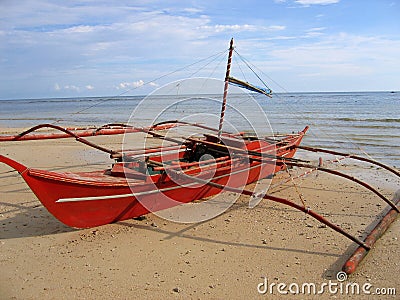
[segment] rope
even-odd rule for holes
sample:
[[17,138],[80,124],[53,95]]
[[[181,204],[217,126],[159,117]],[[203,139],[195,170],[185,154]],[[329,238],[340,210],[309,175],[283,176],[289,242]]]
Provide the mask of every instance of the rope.
[[297,194],[298,194],[299,198],[302,203],[304,208],[306,208],[306,200],[305,200],[303,195],[300,191],[291,174],[288,167],[285,162],[284,160],[283,163],[284,164],[286,173],[289,175],[290,180],[294,187]]
[[[194,66],[195,65],[201,63],[210,59],[214,57],[218,57],[226,52],[226,50],[224,50],[209,56],[209,57],[202,59],[199,60],[195,62],[185,66],[177,69],[173,71],[160,76],[152,80],[146,82],[142,85],[135,87],[130,88],[116,95],[116,97],[119,97],[124,95],[131,91],[135,90],[139,88],[150,84],[155,81],[157,81],[174,74],[177,73]],[[74,116],[107,102],[115,99],[111,98],[107,98],[107,99],[102,100],[95,103],[94,104],[82,109],[68,115],[70,116]],[[51,123],[52,124],[56,124],[64,120],[62,119],[58,119]]]
[[200,68],[193,73],[189,75],[190,78],[194,76],[194,75],[198,73],[202,70],[204,69],[213,62],[217,60],[219,58],[220,60],[218,64],[215,67],[210,75],[211,78],[213,74],[214,74],[216,70],[225,58],[224,56],[225,54],[228,50],[224,50],[226,51],[221,52],[213,59],[208,63],[206,64],[201,68]]
[[[245,74],[244,73],[242,69],[240,64],[238,62],[237,65],[238,66],[240,71],[242,75],[244,80],[247,81],[248,81]],[[236,57],[234,57],[235,62],[236,62],[238,61]],[[237,53],[236,50],[235,53]]]
[[[340,132],[338,132],[340,137],[342,137],[362,153],[368,157],[368,158],[372,159],[372,157],[359,145],[353,141],[348,137]],[[290,92],[284,87],[275,81],[269,76],[259,68],[255,65],[248,62],[249,63],[247,64],[252,66],[259,71],[262,75],[266,77],[272,82],[275,84],[286,93]],[[332,136],[329,132],[321,129],[316,126],[316,123],[311,120],[310,119],[310,124],[315,125],[314,128],[317,128],[324,134],[328,137]],[[294,112],[296,116],[301,116],[306,117],[303,113],[292,110],[292,112]],[[280,94],[275,94],[275,97],[282,100],[283,98]],[[292,108],[291,102],[287,103],[288,108]],[[242,59],[244,62],[245,60],[240,54],[235,51]],[[318,137],[311,131],[309,133],[315,137]]]
[[253,69],[250,65],[250,63],[249,63],[235,50],[234,50],[235,52],[238,56],[246,65],[260,81],[267,89],[272,90],[269,87],[262,79]]

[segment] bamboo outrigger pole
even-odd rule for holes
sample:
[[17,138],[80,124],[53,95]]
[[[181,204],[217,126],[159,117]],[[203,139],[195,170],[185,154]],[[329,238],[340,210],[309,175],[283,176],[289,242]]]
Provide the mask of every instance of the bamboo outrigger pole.
[[[385,232],[394,221],[395,221],[399,214],[396,210],[392,208],[382,219],[374,228],[368,235],[365,240],[365,245],[371,248],[375,243]],[[360,245],[352,254],[345,263],[342,268],[342,271],[346,272],[349,275],[355,272],[356,269],[360,263],[368,253],[368,251],[365,247]],[[393,197],[393,201],[396,205],[396,208],[400,203],[400,190],[398,190]]]
[[232,56],[234,47],[233,46],[233,37],[230,42],[230,46],[229,50],[227,66],[225,80],[224,87],[223,100],[221,110],[220,118],[219,122],[218,137],[219,139],[221,137],[223,124],[226,107],[227,96],[229,84],[230,71],[231,67]]
[[327,153],[330,154],[343,156],[343,157],[366,162],[376,165],[377,165],[400,177],[400,172],[394,168],[379,162],[375,160],[359,156],[341,152],[330,150],[325,149],[306,146],[303,146],[297,145],[296,148],[301,149],[306,151],[317,152]]

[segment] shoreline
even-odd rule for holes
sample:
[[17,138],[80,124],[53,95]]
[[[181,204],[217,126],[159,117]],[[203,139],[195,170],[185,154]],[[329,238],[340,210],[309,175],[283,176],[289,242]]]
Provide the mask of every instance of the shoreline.
[[[321,146],[336,150],[369,155],[392,166],[400,167],[400,157],[396,152],[396,145],[400,145],[400,139],[398,134],[400,122],[396,113],[399,94],[395,93],[348,92],[350,93],[293,93],[286,97],[278,96],[265,102],[262,98],[255,97],[265,114],[271,127],[274,132],[289,132],[300,130],[310,124],[310,129],[307,139],[307,144],[316,147]],[[4,101],[3,115],[0,121],[0,127],[28,127],[39,123],[59,121],[62,126],[73,124],[77,126],[102,125],[106,123],[125,123],[129,121],[142,98],[141,96],[130,96],[128,97],[101,97],[94,100],[78,97],[53,101],[28,100],[14,101]],[[177,105],[165,114],[165,118],[170,112],[172,118],[180,117],[187,118],[200,112],[214,114],[220,107],[205,107],[200,103],[193,102],[194,107],[188,107],[184,105]],[[233,95],[229,102],[235,107],[240,108],[240,99]],[[145,115],[133,119],[140,125],[148,124]],[[154,110],[148,111],[149,115],[159,115],[158,107],[154,106]],[[243,128],[247,125],[238,120],[231,123]],[[255,116],[249,115],[250,120],[257,120]],[[81,109],[85,110],[83,114],[78,114]],[[18,121],[11,120],[17,116]],[[93,105],[97,103],[102,103],[102,105]],[[380,103],[378,108],[375,103]]]
[[[88,229],[77,230],[65,226],[47,212],[16,172],[10,172],[10,168],[1,163],[0,242],[2,268],[0,292],[5,299],[49,299],[62,297],[98,299],[115,298],[171,298],[180,297],[201,299],[259,297],[257,287],[266,276],[271,283],[295,283],[312,282],[320,284],[336,280],[336,275],[355,244],[304,214],[287,207],[268,201],[262,201],[253,209],[248,208],[249,198],[241,195],[229,210],[218,216],[205,222],[191,224],[175,223],[149,213],[144,220],[130,220]],[[322,213],[329,219],[355,235],[365,235],[365,229],[371,227],[386,204],[366,190],[347,181],[321,172],[314,173],[295,182],[312,210]],[[88,169],[88,163],[95,162],[99,164],[89,168],[104,168],[111,163],[107,154],[98,153],[71,139],[0,143],[1,153],[29,166],[76,171]],[[397,219],[375,246],[349,280],[360,284],[369,283],[376,287],[394,287],[399,290],[397,277],[392,275],[400,272],[400,266],[395,259],[400,256],[399,243],[400,223]],[[299,197],[291,182],[274,187],[269,193],[299,202]],[[392,180],[382,182],[375,168],[362,170],[371,172],[370,179],[378,180],[379,188],[390,198],[393,193]],[[103,145],[115,147],[121,142],[121,136],[91,137]],[[281,172],[273,178],[272,185],[288,179],[287,172]],[[346,161],[341,168],[360,171]],[[318,298],[329,299],[333,296],[327,293]],[[355,299],[365,299],[366,295],[358,295]],[[294,177],[299,170],[292,169],[291,173]],[[275,298],[280,296],[275,289]],[[196,207],[193,203],[186,206]]]

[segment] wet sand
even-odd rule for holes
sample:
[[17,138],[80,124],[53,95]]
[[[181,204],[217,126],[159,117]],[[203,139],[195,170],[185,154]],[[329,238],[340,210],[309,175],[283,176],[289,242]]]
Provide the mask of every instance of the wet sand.
[[[16,172],[1,163],[0,168],[0,259],[1,263],[0,284],[0,299],[56,299],[60,298],[107,299],[111,298],[132,299],[138,298],[147,299],[230,299],[317,298],[321,299],[344,298],[345,294],[332,294],[326,289],[322,295],[280,295],[276,287],[278,283],[292,284],[315,283],[317,287],[330,282],[338,283],[336,276],[356,244],[308,216],[289,207],[263,200],[253,209],[248,208],[248,197],[241,196],[229,210],[215,218],[201,223],[185,224],[172,222],[149,213],[144,220],[129,220],[89,229],[78,230],[65,226],[48,213]],[[375,195],[347,180],[319,172],[315,172],[294,182],[309,206],[355,236],[365,236],[365,229],[373,227],[380,213],[387,205]],[[90,170],[107,168],[110,163],[107,155],[88,148],[69,139],[0,144],[1,153],[29,166],[55,170]],[[352,282],[362,286],[367,283],[372,285],[371,292],[376,292],[375,288],[395,288],[398,295],[400,291],[398,275],[400,271],[399,256],[400,223],[398,219],[377,243],[357,270],[345,283]],[[387,172],[378,169],[355,165],[351,161],[343,160],[338,168],[352,174],[361,174],[390,198],[400,186],[399,180]],[[270,194],[300,202],[298,193],[284,171],[273,178]],[[119,148],[121,136],[91,138],[113,148]],[[265,278],[276,286],[271,293],[259,294],[257,287]],[[361,292],[355,299],[373,299]],[[301,174],[304,170],[292,169],[291,175]],[[394,296],[380,296],[379,299],[394,299]]]

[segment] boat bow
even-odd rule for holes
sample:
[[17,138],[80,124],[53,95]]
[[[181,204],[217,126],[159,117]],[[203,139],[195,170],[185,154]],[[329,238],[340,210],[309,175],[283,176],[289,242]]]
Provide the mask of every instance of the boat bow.
[[22,174],[28,170],[28,167],[25,166],[20,163],[13,160],[5,156],[1,155],[0,156],[0,162],[4,163],[17,171],[21,174]]

